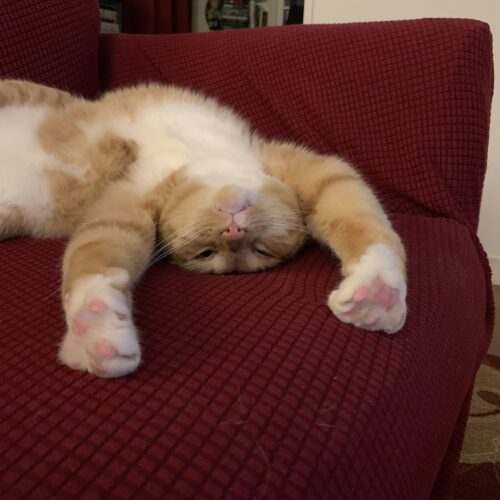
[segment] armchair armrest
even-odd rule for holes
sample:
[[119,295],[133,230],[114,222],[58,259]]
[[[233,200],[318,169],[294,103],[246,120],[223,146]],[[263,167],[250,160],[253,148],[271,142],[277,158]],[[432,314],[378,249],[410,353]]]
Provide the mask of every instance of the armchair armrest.
[[476,230],[486,162],[492,82],[492,51],[489,27],[480,21],[433,19],[426,20],[239,30],[205,34],[171,35],[107,35],[101,37],[101,76],[105,89],[152,80],[192,87],[219,97],[245,115],[263,136],[299,141],[325,153],[336,153],[353,161],[377,190],[389,211],[452,217]]

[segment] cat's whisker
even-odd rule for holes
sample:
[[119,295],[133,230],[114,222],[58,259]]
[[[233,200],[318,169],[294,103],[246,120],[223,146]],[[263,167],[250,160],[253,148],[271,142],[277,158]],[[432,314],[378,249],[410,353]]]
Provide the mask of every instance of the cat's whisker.
[[164,242],[159,242],[152,248],[151,249],[150,254],[152,259],[158,252],[161,252]]
[[274,217],[270,216],[270,217],[263,218],[258,220],[257,222],[276,222],[281,223],[292,224],[298,226],[304,226],[306,225],[304,221],[298,219],[293,217],[288,218],[284,217]]
[[279,215],[275,215],[269,214],[259,219],[259,221],[266,221],[270,220],[283,221],[290,221],[296,223],[298,223],[297,218],[295,217],[290,216],[286,215],[283,216]]
[[273,224],[290,225],[291,227],[304,228],[307,226],[298,223],[294,221],[290,221],[277,219],[264,219],[266,220],[261,220],[257,221],[258,226],[259,225],[268,224]]
[[154,256],[153,256],[148,265],[148,267],[150,267],[159,262],[165,258],[170,254],[167,253],[159,252],[159,253]]
[[[287,213],[285,214],[282,213],[279,215],[271,211],[272,212],[264,215],[267,215],[280,216],[284,215],[289,216],[296,216],[300,218],[304,216],[303,212],[299,210],[293,209],[291,207],[287,207]],[[276,205],[275,208],[277,211],[282,212],[280,205]]]
[[206,231],[204,229],[197,232],[193,235],[191,235],[184,240],[180,245],[172,245],[172,242],[168,242],[167,245],[172,248],[171,249],[171,253],[172,253],[179,250],[200,236]]
[[179,250],[200,236],[205,230],[201,230],[187,237],[185,241],[183,241],[180,245],[173,247],[171,242],[167,242],[163,248],[152,259],[149,264],[150,266],[165,258],[175,252]]
[[298,220],[302,220],[302,217],[297,217],[291,214],[285,213],[287,214],[280,214],[266,213],[261,216],[262,219],[271,218],[275,219],[290,220],[294,220],[294,221]]
[[165,257],[162,255],[160,255],[151,260],[148,264],[148,268],[152,267],[153,266],[164,259]]
[[292,218],[288,219],[279,217],[272,218],[274,217],[268,217],[270,218],[266,218],[258,219],[257,222],[278,222],[289,223],[298,224],[297,220]]
[[151,249],[150,254],[151,252],[151,258],[155,258],[156,255],[164,250],[165,244],[166,244],[164,239],[160,236],[155,243]]
[[195,223],[187,227],[189,228],[174,238],[166,241],[162,240],[163,245],[169,245],[171,246],[178,241],[181,240],[186,237],[190,237],[190,233],[192,233],[196,230],[196,226],[199,225]]
[[[184,224],[180,227],[182,227],[184,232],[177,236],[182,236],[190,231],[191,231],[200,225],[199,221],[194,221],[187,224]],[[164,238],[160,237],[160,242],[165,240],[164,239]],[[174,216],[171,216],[171,220],[173,220]]]
[[304,227],[300,226],[296,226],[288,224],[270,223],[272,224],[262,224],[258,226],[257,225],[257,229],[284,229],[290,231],[298,232],[302,232],[308,234],[308,232]]
[[152,255],[148,264],[148,267],[150,267],[164,258],[162,253],[157,253],[159,254]]
[[307,229],[301,226],[293,225],[284,223],[274,222],[264,222],[255,226],[256,231],[266,230],[270,230],[274,229],[283,228],[300,232],[308,232]]
[[171,249],[170,249],[168,244],[164,242],[163,242],[162,246],[155,251],[153,255],[152,253],[150,264],[158,261],[169,255],[171,253]]
[[155,243],[152,248],[152,251],[156,250],[158,248],[164,244],[164,242],[163,238],[159,237]]
[[56,284],[57,286],[54,290],[47,295],[45,296],[43,300],[47,300],[49,299],[56,294],[60,294],[61,292],[61,287],[62,283],[59,279],[59,282]]
[[149,265],[150,266],[157,262],[161,260],[165,257],[167,249],[167,246],[163,240],[160,245],[151,253]]

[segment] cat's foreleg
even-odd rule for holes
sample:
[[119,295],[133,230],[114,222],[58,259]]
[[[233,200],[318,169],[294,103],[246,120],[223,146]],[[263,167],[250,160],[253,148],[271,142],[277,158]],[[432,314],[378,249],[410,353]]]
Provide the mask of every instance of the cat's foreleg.
[[133,189],[122,186],[112,186],[90,210],[72,238],[65,253],[63,265],[63,300],[68,330],[62,342],[58,358],[69,367],[90,372],[103,377],[114,377],[128,374],[138,367],[141,357],[138,335],[132,316],[132,287],[148,264],[155,241],[155,226],[152,214]]
[[388,333],[395,333],[403,326],[406,316],[406,291],[405,251],[399,237],[393,229],[378,200],[359,174],[346,162],[336,156],[322,156],[293,145],[272,143],[263,146],[262,153],[263,162],[270,174],[292,185],[299,197],[306,217],[308,228],[314,237],[331,248],[340,259],[344,278],[337,289],[330,293],[327,304],[341,320],[368,330],[383,330]]

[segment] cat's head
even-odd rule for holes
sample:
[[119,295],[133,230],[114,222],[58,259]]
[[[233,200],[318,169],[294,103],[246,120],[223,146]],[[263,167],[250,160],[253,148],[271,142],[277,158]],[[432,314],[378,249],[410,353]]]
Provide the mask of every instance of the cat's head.
[[160,212],[159,229],[163,242],[164,254],[168,254],[171,262],[187,270],[205,273],[253,272],[272,267],[294,255],[306,240],[307,234],[298,200],[293,190],[286,184],[270,176],[265,176],[258,186],[249,187],[236,183],[214,185],[199,179],[191,179],[182,171],[171,176],[163,188],[163,204]]

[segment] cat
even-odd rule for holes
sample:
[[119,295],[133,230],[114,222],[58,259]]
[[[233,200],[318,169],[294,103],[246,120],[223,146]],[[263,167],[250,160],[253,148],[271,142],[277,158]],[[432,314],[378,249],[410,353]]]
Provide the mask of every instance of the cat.
[[131,311],[132,287],[154,258],[168,256],[174,264],[186,270],[204,273],[252,272],[266,270],[294,256],[310,235],[339,257],[344,280],[328,295],[327,304],[340,320],[367,330],[382,330],[390,334],[400,331],[406,319],[406,252],[376,196],[353,166],[339,157],[321,155],[293,143],[269,141],[259,136],[238,114],[215,99],[187,89],[153,83],[111,91],[93,102],[66,92],[27,81],[5,80],[0,82],[0,239],[27,236],[38,238],[70,238],[63,259],[62,298],[68,329],[59,348],[58,359],[70,368],[87,371],[102,377],[117,377],[133,372],[140,364],[141,352]]

